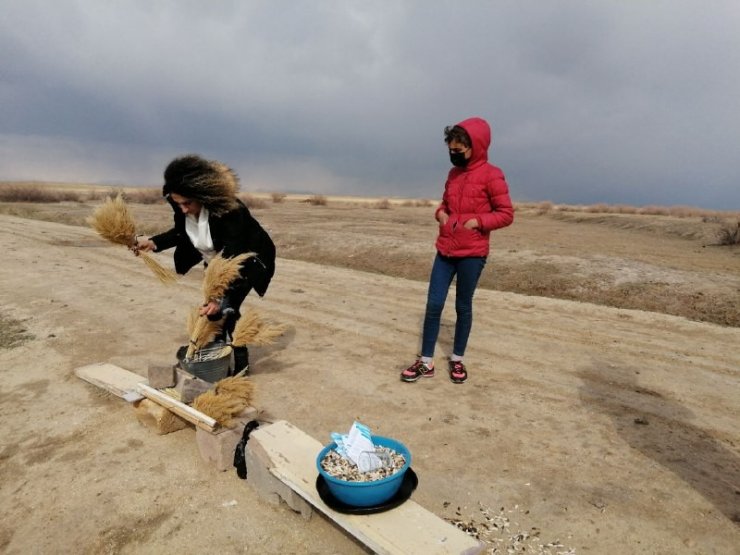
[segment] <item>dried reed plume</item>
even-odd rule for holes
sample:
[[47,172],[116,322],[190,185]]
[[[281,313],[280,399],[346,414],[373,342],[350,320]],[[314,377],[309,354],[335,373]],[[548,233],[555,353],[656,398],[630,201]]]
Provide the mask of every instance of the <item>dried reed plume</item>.
[[217,395],[225,395],[240,399],[242,400],[245,406],[251,406],[255,388],[253,382],[248,378],[241,376],[234,376],[222,379],[215,384],[215,391]]
[[[134,220],[120,192],[115,198],[109,198],[99,207],[95,211],[88,221],[92,228],[107,240],[115,244],[131,247],[136,242],[136,228]],[[164,283],[172,283],[176,281],[176,273],[163,267],[147,253],[143,252],[136,253],[152,271],[159,280]]]
[[215,257],[209,262],[204,274],[203,289],[204,299],[206,303],[212,301],[221,299],[232,282],[240,276],[240,271],[242,263],[249,258],[255,256],[255,253],[251,252],[237,255],[231,258],[224,258],[220,254]]
[[[249,406],[249,401],[244,397],[245,386],[241,384],[236,389],[242,388],[239,394],[232,393],[229,389],[219,393],[215,390],[209,390],[195,398],[192,404],[193,408],[209,416],[217,421],[220,426],[231,427],[234,423],[234,418],[241,413]],[[230,379],[249,380],[246,378],[226,378]],[[249,397],[251,401],[251,390]]]
[[251,310],[246,314],[241,316],[236,325],[234,331],[232,344],[239,347],[251,345],[254,346],[264,346],[273,344],[276,338],[283,334],[287,327],[284,325],[267,322],[255,311]]
[[128,247],[134,243],[135,235],[135,223],[121,194],[119,194],[114,198],[109,198],[99,207],[95,211],[88,221],[93,228],[104,238],[113,243],[123,245]]

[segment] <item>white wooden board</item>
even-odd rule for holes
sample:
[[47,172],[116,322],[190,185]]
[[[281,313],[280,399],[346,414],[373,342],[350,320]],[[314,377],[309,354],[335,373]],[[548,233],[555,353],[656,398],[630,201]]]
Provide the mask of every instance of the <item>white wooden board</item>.
[[143,383],[137,385],[139,392],[151,400],[166,408],[184,419],[209,432],[213,432],[218,425],[216,420],[205,414]]
[[395,509],[371,515],[349,515],[336,512],[323,503],[315,487],[317,477],[316,458],[323,445],[286,421],[278,421],[273,424],[255,429],[250,436],[250,442],[256,438],[269,457],[273,465],[270,472],[342,528],[377,553],[391,555],[430,555],[457,554],[472,555],[481,553],[485,545],[411,500],[407,501]]
[[123,398],[126,393],[131,392],[136,392],[138,383],[146,383],[147,379],[140,375],[112,364],[106,363],[96,363],[75,369],[75,374],[82,379],[88,382],[112,393],[119,397]]

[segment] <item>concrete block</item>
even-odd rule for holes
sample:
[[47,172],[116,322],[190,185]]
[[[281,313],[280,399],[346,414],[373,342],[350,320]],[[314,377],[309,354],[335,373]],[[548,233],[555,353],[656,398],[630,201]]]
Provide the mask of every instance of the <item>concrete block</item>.
[[196,442],[202,459],[208,463],[213,465],[218,471],[225,471],[233,468],[234,453],[235,449],[241,438],[243,428],[225,429],[220,430],[216,433],[211,433],[199,428],[196,431]]
[[256,454],[250,440],[246,446],[245,455],[247,471],[247,482],[258,494],[261,499],[272,505],[279,505],[281,499],[279,494],[281,482],[277,478],[273,476],[265,462],[260,456]]
[[212,384],[196,378],[194,379],[186,379],[179,389],[180,399],[183,403],[190,404],[199,396],[212,388]]
[[176,382],[175,375],[175,367],[171,365],[149,365],[148,370],[148,384],[155,389],[160,389],[174,386]]
[[241,439],[245,424],[256,417],[257,411],[252,407],[247,407],[237,418],[237,424],[231,428],[221,428],[214,432],[209,432],[199,428],[196,429],[196,442],[202,459],[215,467],[217,470],[222,471],[233,469],[234,452],[237,445]]
[[141,423],[152,430],[159,435],[162,435],[190,427],[190,423],[176,415],[164,407],[148,399],[143,399],[132,404],[137,418]]
[[273,475],[271,471],[273,463],[269,454],[261,445],[259,438],[255,438],[253,432],[247,444],[245,452],[247,469],[247,481],[255,490],[262,499],[274,505],[279,504],[281,500],[294,511],[301,514],[303,520],[310,520],[314,510],[311,504],[285,483]]
[[189,404],[197,397],[203,393],[213,388],[214,384],[196,377],[182,370],[177,369],[176,374],[176,379],[175,390],[179,393],[181,402]]

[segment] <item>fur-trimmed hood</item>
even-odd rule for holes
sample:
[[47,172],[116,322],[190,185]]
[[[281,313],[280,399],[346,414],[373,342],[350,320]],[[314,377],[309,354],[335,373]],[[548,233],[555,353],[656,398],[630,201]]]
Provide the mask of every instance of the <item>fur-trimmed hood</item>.
[[239,182],[237,174],[230,168],[223,163],[213,160],[207,160],[197,155],[191,154],[176,158],[169,163],[164,173],[163,195],[172,203],[168,196],[173,192],[186,198],[195,200],[202,204],[213,216],[220,216],[238,207],[236,194],[239,189]]

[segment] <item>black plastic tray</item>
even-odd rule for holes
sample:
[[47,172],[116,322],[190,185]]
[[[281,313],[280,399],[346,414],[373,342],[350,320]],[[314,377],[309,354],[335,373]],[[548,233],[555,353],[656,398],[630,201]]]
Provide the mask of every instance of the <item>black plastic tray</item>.
[[404,475],[402,483],[396,494],[390,499],[383,504],[366,507],[357,507],[346,504],[336,499],[329,489],[325,479],[319,474],[316,481],[316,488],[322,501],[332,509],[340,513],[360,515],[365,515],[383,512],[397,507],[410,498],[412,493],[416,488],[418,484],[418,478],[412,468],[408,468]]

